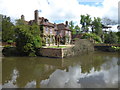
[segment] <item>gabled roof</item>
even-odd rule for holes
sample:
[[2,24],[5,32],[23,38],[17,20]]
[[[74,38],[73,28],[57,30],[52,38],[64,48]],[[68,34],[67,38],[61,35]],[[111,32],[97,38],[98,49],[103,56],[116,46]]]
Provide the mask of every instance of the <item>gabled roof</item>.
[[56,30],[69,30],[70,31],[69,27],[65,27],[67,26],[63,23],[59,23],[61,24],[57,24],[56,27],[57,27]]
[[54,24],[49,22],[44,22],[40,24],[42,25],[52,27],[54,27]]

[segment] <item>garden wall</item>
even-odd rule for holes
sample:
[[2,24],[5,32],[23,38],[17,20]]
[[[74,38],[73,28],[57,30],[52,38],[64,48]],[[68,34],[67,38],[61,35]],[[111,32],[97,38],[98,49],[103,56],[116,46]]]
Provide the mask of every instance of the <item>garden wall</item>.
[[43,48],[39,49],[38,53],[40,56],[53,57],[63,58],[64,57],[73,56],[85,53],[88,53],[94,51],[94,47],[92,43],[87,40],[78,40],[75,44],[75,46],[67,48]]

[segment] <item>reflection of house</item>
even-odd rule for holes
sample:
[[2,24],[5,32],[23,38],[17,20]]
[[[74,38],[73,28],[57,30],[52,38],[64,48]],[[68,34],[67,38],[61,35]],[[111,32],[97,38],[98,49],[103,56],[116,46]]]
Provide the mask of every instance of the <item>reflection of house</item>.
[[[38,12],[38,10],[35,10],[34,15],[34,20],[31,20],[28,22],[31,26],[31,24],[36,23],[39,25],[40,25],[41,34],[42,40],[43,38],[43,43],[45,43],[45,45],[49,45],[47,44],[51,45],[55,45],[57,43],[58,37],[60,41],[60,44],[70,44],[71,40],[71,31],[68,26],[68,22],[66,20],[66,24],[60,23],[62,24],[57,24],[53,23],[55,24],[49,22],[49,20],[43,17],[39,17]],[[22,14],[21,19],[24,19],[24,17]]]

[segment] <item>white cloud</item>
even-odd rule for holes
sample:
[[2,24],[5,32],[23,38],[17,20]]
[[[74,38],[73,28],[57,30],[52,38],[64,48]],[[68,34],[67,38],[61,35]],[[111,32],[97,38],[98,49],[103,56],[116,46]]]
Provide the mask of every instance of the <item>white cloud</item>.
[[20,18],[21,14],[24,14],[26,19],[26,20],[30,20],[34,18],[34,10],[37,9],[41,10],[42,12],[39,13],[39,16],[48,18],[49,20],[53,22],[58,21],[64,21],[68,20],[68,21],[72,20],[77,22],[79,23],[81,13],[82,14],[89,14],[93,17],[102,17],[106,16],[112,19],[117,21],[118,19],[118,1],[120,0],[104,0],[102,4],[104,5],[102,6],[95,6],[83,5],[79,4],[78,0],[0,0],[0,13],[3,14],[16,18]]

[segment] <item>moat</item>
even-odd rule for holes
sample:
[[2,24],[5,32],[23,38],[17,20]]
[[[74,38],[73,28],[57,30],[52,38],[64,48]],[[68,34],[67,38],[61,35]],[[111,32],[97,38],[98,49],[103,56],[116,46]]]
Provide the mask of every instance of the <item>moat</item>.
[[48,88],[118,88],[118,68],[120,67],[120,63],[117,61],[120,60],[120,55],[117,54],[119,53],[103,52],[93,52],[95,53],[86,54],[72,57],[62,58],[64,59],[57,58],[37,57],[3,57],[2,60],[2,82],[3,88],[45,88],[43,87]]

